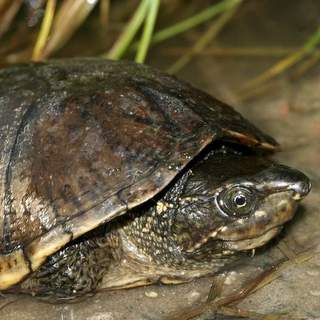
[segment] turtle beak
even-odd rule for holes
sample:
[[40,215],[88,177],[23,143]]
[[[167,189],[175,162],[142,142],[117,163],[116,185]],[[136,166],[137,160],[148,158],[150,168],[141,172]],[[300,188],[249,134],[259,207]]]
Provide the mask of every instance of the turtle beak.
[[277,164],[270,170],[268,172],[267,176],[264,177],[264,181],[260,185],[261,189],[268,189],[272,192],[292,191],[293,192],[292,196],[293,200],[299,201],[300,200],[307,196],[311,189],[311,184],[310,180],[306,175],[299,171],[286,166]]
[[295,180],[290,183],[289,186],[289,190],[291,190],[294,192],[293,197],[294,200],[300,200],[307,196],[309,193],[311,189],[311,183],[308,177],[302,173],[296,170],[293,170],[297,172],[295,177],[291,177],[292,179],[295,178]]

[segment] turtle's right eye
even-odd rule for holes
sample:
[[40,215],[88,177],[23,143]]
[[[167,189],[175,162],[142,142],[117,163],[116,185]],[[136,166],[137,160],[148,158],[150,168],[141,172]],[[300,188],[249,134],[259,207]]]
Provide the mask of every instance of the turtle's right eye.
[[218,196],[217,201],[220,208],[223,212],[229,216],[234,217],[242,217],[249,216],[256,209],[257,201],[257,195],[255,191],[250,189],[246,187],[236,186],[232,187],[222,191]]

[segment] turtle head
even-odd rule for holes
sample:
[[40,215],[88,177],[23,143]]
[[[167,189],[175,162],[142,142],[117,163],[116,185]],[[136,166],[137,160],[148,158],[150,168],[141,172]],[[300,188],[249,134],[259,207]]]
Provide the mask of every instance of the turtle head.
[[256,156],[222,154],[210,157],[202,162],[193,169],[186,184],[184,195],[180,198],[180,202],[184,202],[183,207],[176,215],[174,226],[180,247],[189,255],[200,256],[201,252],[228,255],[236,251],[250,250],[263,245],[280,232],[284,224],[292,218],[296,210],[298,201],[302,199],[309,193],[311,186],[309,179],[300,171],[272,162],[268,159]]

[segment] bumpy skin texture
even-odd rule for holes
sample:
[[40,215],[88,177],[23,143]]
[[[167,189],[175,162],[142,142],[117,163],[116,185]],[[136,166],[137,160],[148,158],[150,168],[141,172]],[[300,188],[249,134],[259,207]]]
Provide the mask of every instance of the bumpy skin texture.
[[126,62],[114,62],[97,59],[60,60],[40,65],[23,65],[0,71],[0,203],[1,207],[0,222],[0,290],[20,281],[41,266],[46,258],[74,239],[153,197],[170,182],[185,165],[213,140],[223,137],[244,144],[271,150],[276,148],[276,142],[249,123],[230,107],[225,105],[206,94],[170,76],[162,74],[148,67]]
[[80,241],[76,241],[48,258],[45,264],[41,267],[17,288],[12,291],[25,292],[45,297],[53,296],[57,299],[73,299],[78,296],[92,293],[101,283],[110,266],[114,261],[112,254],[115,247],[112,247],[112,241],[103,236],[95,235],[90,234],[90,238],[84,239],[80,238]]

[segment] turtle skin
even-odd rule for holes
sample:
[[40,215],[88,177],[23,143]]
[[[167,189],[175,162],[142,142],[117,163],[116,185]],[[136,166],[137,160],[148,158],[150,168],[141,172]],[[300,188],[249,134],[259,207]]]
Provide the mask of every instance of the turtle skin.
[[278,148],[276,141],[255,127],[229,106],[177,79],[147,66],[124,61],[118,62],[99,59],[70,59],[37,64],[20,65],[0,71],[0,177],[0,290],[6,289],[20,282],[35,271],[52,255],[72,241],[154,197],[162,190],[204,149],[215,140],[225,140],[271,152]]

